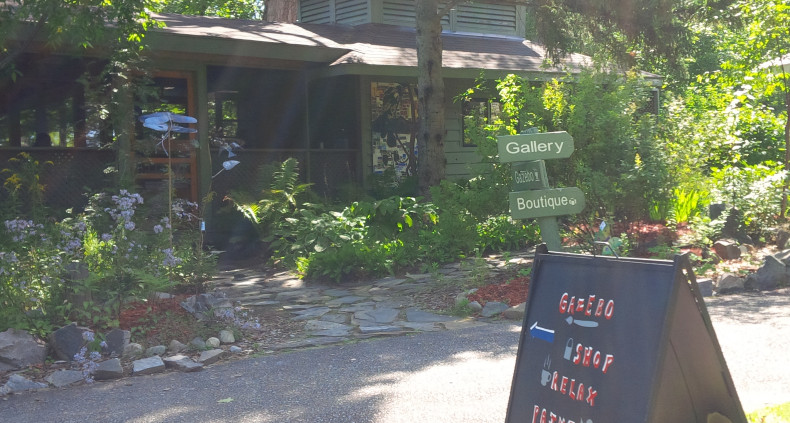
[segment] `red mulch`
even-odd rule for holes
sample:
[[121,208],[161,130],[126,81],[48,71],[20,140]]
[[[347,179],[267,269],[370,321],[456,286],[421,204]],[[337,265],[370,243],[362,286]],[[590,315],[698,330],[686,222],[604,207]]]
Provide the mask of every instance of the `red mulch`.
[[486,285],[478,289],[475,293],[468,296],[469,302],[476,301],[483,305],[489,301],[496,301],[506,303],[510,306],[515,306],[526,301],[530,281],[529,277],[518,277],[504,283]]
[[[163,316],[169,314],[173,315],[186,316],[190,314],[182,307],[179,302],[183,301],[185,296],[181,296],[168,299],[145,301],[140,301],[124,305],[124,309],[120,314],[119,323],[120,329],[129,330],[134,327],[146,327],[151,326],[151,319],[157,316]],[[156,328],[151,329],[156,330]]]

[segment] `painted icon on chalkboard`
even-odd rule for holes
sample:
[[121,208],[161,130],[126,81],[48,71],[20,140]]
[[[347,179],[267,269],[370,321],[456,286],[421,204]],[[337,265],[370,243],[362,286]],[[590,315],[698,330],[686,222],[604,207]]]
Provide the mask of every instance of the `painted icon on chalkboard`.
[[546,360],[544,363],[545,368],[543,370],[542,368],[541,379],[541,385],[546,387],[551,380],[552,378],[552,373],[550,370],[550,365],[551,363],[550,356],[547,356]]
[[571,360],[571,358],[573,350],[573,338],[568,338],[563,356],[565,360]]

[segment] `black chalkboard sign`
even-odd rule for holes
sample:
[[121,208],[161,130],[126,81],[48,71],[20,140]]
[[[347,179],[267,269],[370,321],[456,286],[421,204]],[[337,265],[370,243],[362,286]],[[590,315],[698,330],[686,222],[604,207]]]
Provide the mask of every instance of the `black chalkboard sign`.
[[719,413],[735,423],[746,423],[745,417],[686,257],[680,255],[675,261],[617,258],[548,252],[542,245],[536,256],[507,414],[507,422],[566,423],[707,422],[708,414]]

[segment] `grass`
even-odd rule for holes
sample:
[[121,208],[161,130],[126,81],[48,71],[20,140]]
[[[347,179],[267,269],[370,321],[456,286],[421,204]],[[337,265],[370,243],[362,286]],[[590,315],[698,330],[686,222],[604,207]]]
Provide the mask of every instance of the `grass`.
[[790,402],[778,405],[768,407],[747,414],[747,420],[751,423],[790,423]]

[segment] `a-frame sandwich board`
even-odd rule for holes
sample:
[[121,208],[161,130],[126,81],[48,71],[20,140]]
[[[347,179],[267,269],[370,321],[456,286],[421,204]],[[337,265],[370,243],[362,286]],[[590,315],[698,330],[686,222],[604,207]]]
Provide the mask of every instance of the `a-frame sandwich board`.
[[687,257],[678,255],[673,261],[608,257],[549,252],[541,245],[536,254],[508,407],[506,422],[561,423],[684,423],[688,422],[707,423],[709,419],[724,417],[734,423],[747,422]]

